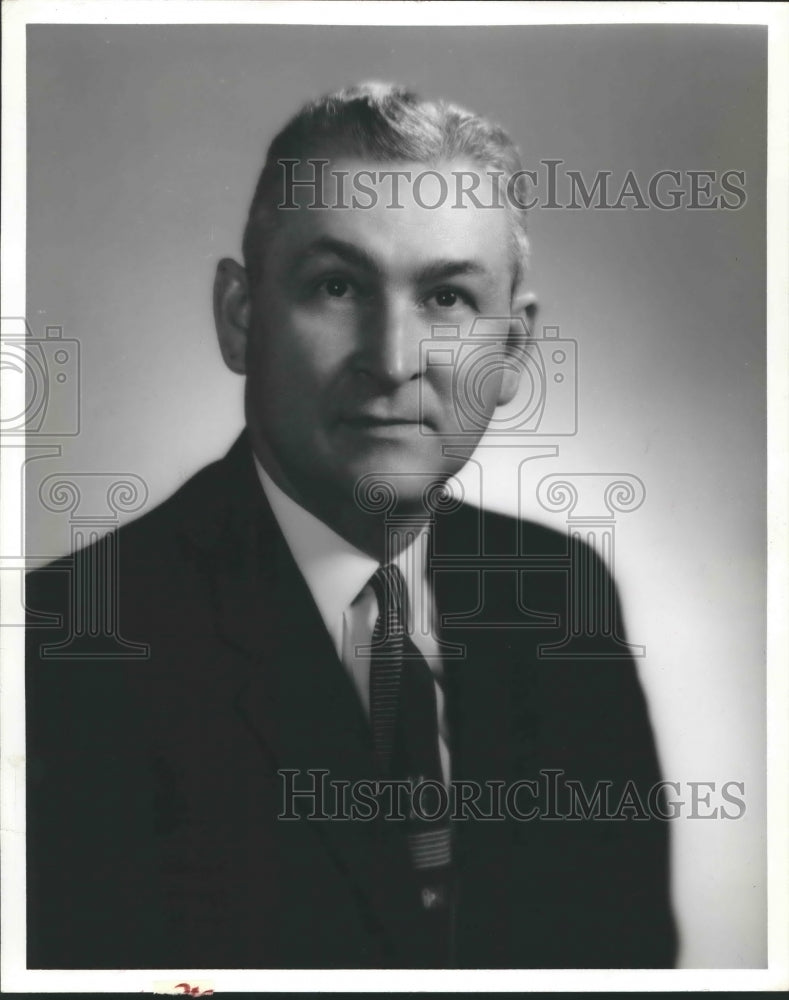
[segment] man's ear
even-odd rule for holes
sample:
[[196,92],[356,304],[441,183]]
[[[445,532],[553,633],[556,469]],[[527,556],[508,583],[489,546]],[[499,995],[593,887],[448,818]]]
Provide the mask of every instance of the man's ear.
[[230,370],[238,374],[246,374],[246,356],[251,316],[251,306],[248,277],[244,268],[237,262],[229,258],[222,258],[217,267],[213,293],[213,305],[216,330],[223,359]]
[[501,386],[499,394],[498,405],[505,405],[513,400],[517,392],[528,346],[532,335],[538,308],[535,294],[521,285],[514,290],[511,301],[510,313],[511,319],[506,347],[509,363],[504,366]]

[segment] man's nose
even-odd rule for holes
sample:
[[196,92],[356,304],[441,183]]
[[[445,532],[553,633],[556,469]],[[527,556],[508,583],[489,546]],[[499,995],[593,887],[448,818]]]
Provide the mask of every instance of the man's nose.
[[391,389],[419,377],[423,371],[423,351],[422,344],[425,334],[413,304],[407,301],[394,299],[378,303],[374,316],[368,316],[360,332],[360,346],[357,356],[357,370],[378,382],[384,388]]

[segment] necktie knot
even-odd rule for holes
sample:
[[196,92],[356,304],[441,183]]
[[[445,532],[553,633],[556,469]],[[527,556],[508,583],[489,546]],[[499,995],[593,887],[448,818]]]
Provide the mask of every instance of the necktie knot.
[[397,631],[400,635],[407,624],[409,604],[406,583],[401,571],[396,565],[389,563],[379,567],[370,580],[378,605],[379,615],[384,618],[387,627],[385,631],[388,636]]

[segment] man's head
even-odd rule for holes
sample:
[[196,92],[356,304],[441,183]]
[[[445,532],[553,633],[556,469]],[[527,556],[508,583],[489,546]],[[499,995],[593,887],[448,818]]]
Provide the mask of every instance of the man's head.
[[[282,164],[305,165],[320,159],[353,159],[378,164],[418,163],[428,166],[466,161],[492,178],[498,177],[499,199],[511,212],[513,275],[516,281],[526,270],[529,246],[526,231],[526,212],[522,209],[525,180],[519,153],[504,128],[452,103],[425,100],[403,87],[379,83],[364,83],[320,98],[305,105],[272,140],[252,201],[243,240],[244,261],[250,275],[258,275],[265,259],[265,249],[272,230],[287,220],[287,213],[277,208],[289,201],[288,178],[294,178],[295,170]],[[479,194],[468,177],[466,200],[471,205]],[[454,200],[456,191],[449,189]]]
[[400,88],[370,83],[310,103],[273,139],[253,201],[244,238],[245,269],[229,259],[220,262],[215,289],[215,312],[223,357],[232,370],[247,374],[247,420],[256,453],[275,480],[297,501],[356,543],[354,521],[365,520],[354,495],[360,478],[374,476],[390,483],[404,508],[419,507],[427,483],[444,480],[463,466],[497,407],[514,398],[533,302],[525,287],[526,237],[522,210],[517,207],[520,157],[503,129],[452,105],[424,101]]

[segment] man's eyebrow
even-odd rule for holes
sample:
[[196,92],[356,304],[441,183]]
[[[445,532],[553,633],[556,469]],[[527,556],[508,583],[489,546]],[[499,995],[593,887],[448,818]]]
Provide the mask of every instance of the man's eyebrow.
[[[376,259],[357,245],[334,237],[324,236],[314,240],[302,252],[301,259],[306,260],[322,254],[332,254],[345,260],[349,263],[373,272],[379,273],[381,269]],[[430,262],[416,270],[415,277],[418,283],[424,284],[464,275],[491,277],[492,271],[479,261],[474,260],[446,258]]]
[[314,240],[301,252],[304,260],[323,254],[332,254],[341,258],[354,265],[373,271],[378,271],[379,267],[374,258],[365,251],[352,243],[332,237],[324,236]]
[[493,272],[480,261],[459,259],[434,260],[421,268],[415,273],[419,284],[428,284],[432,282],[444,280],[453,277],[466,275],[475,276],[492,277]]

